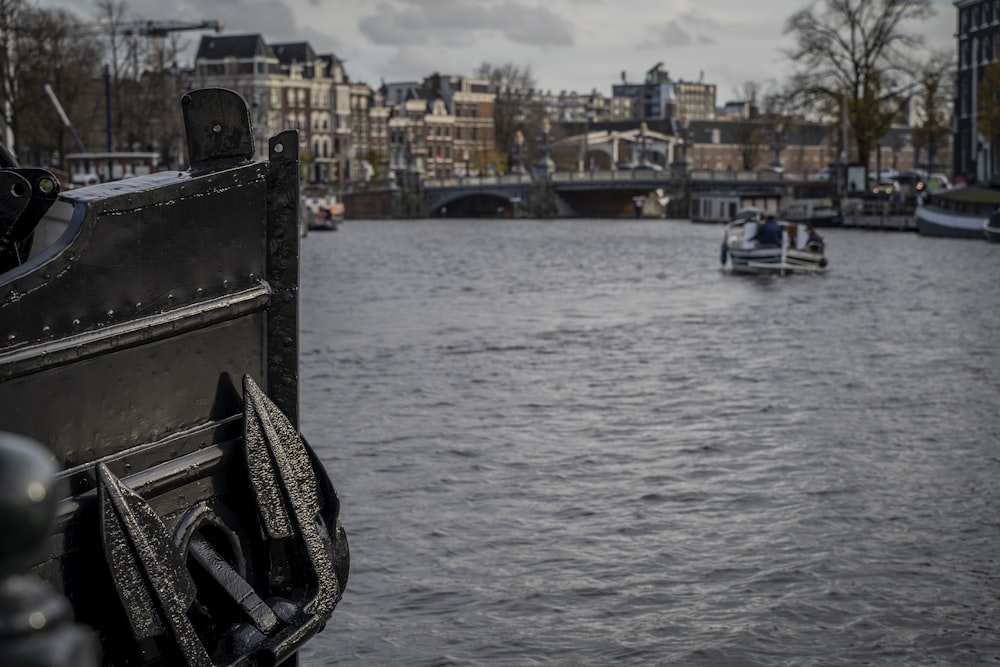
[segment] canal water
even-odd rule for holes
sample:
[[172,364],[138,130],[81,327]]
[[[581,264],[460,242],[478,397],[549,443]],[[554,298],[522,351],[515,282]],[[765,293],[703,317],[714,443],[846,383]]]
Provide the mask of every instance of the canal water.
[[334,478],[352,551],[351,581],[330,623],[302,654],[306,665],[704,665],[996,665],[1000,651],[1000,244],[845,229],[824,229],[830,265],[827,275],[762,278],[727,274],[718,264],[722,228],[673,220],[428,220],[420,221],[348,221],[335,233],[312,232],[302,241],[302,428]]

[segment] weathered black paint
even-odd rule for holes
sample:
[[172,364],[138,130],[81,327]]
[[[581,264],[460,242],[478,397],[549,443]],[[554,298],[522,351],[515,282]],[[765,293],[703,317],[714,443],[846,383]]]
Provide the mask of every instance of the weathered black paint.
[[56,526],[33,570],[69,599],[77,619],[99,632],[105,665],[198,664],[267,664],[294,659],[295,651],[326,622],[343,593],[350,562],[336,495],[323,467],[298,433],[298,136],[291,131],[271,139],[268,162],[252,163],[253,146],[246,104],[233,92],[216,89],[190,92],[182,99],[192,168],[64,192],[60,198],[74,206],[69,229],[52,248],[0,275],[0,430],[36,439],[52,454],[58,466]]

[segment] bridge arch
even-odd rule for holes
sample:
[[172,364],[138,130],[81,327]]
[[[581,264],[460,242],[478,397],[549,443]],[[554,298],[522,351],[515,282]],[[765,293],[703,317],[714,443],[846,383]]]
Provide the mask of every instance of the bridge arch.
[[496,187],[485,186],[477,187],[429,189],[426,193],[427,213],[433,217],[453,214],[457,211],[466,211],[468,215],[481,215],[493,212],[511,212],[518,206],[523,207],[527,205],[530,192],[525,189],[514,189],[507,187]]

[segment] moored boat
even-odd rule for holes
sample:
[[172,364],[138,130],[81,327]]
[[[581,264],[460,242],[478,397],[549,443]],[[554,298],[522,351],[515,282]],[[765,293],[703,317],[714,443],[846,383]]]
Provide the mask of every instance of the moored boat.
[[952,189],[937,189],[928,194],[926,200],[917,206],[915,216],[918,233],[927,236],[982,239],[984,235],[983,221],[1000,205],[1000,189],[976,186],[968,186]]
[[344,204],[338,200],[335,195],[313,195],[304,197],[304,206],[309,230],[322,231],[336,231],[344,217]]
[[775,243],[761,244],[756,238],[758,230],[764,223],[764,215],[757,209],[746,209],[738,214],[736,218],[726,225],[720,260],[724,266],[728,264],[733,273],[768,274],[820,273],[825,271],[828,263],[825,254],[825,245],[822,239],[810,226],[800,223],[774,220],[780,235]]

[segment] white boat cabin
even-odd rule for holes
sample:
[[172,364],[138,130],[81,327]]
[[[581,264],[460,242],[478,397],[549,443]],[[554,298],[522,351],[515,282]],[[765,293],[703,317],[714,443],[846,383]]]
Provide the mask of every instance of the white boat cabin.
[[692,192],[691,196],[689,218],[693,222],[728,223],[736,218],[739,211],[751,208],[757,209],[766,214],[778,214],[781,203],[781,194],[776,192],[742,192],[731,191],[727,192]]

